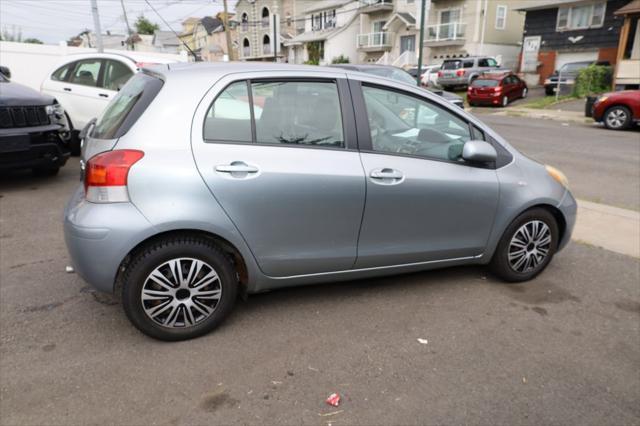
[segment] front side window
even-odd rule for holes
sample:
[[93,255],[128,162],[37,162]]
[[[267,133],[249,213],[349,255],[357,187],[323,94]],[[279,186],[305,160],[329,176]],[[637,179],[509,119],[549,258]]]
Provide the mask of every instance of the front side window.
[[78,61],[74,71],[69,80],[70,83],[88,86],[96,87],[97,85],[99,75],[102,62],[102,59],[90,59],[86,60]]
[[343,127],[337,86],[335,82],[285,81],[275,82],[253,82],[252,87],[257,143],[274,144],[306,145],[332,147],[344,147]]
[[107,60],[105,65],[104,80],[103,88],[116,91],[120,90],[133,75],[133,71],[127,66],[120,61],[112,60]]
[[468,123],[442,107],[428,102],[420,98],[385,89],[375,87],[363,86],[363,92],[370,128],[373,151],[402,154],[452,162],[462,162],[462,153],[464,143],[472,139]]

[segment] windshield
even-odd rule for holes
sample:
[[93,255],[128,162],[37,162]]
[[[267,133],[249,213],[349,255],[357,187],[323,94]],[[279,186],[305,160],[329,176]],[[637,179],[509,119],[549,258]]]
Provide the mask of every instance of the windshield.
[[472,84],[473,87],[497,87],[499,82],[498,80],[484,80],[476,79]]
[[592,63],[590,62],[578,62],[576,63],[568,63],[562,66],[560,70],[560,72],[574,72],[587,67]]
[[107,106],[102,115],[99,119],[91,135],[93,138],[102,139],[111,139],[118,138],[125,134],[129,129],[142,114],[161,89],[163,82],[159,79],[143,73],[139,73],[128,81]]

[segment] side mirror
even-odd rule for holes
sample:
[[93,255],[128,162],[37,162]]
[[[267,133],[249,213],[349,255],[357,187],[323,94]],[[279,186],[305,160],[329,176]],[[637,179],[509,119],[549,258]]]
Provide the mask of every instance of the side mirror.
[[477,163],[482,163],[495,162],[497,158],[497,152],[493,146],[485,141],[472,140],[465,143],[463,148],[462,157],[465,161]]
[[5,66],[0,66],[0,73],[2,73],[7,79],[11,79],[11,72],[9,68]]

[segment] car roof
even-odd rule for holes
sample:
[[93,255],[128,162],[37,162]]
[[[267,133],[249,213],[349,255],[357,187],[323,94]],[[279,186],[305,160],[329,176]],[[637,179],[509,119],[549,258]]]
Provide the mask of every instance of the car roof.
[[115,52],[111,51],[107,51],[102,53],[95,52],[89,53],[83,53],[71,54],[64,56],[64,63],[67,63],[79,60],[96,58],[115,59],[127,59],[133,62],[141,62],[163,64],[177,63],[180,61],[177,60],[144,53],[125,51],[119,51]]

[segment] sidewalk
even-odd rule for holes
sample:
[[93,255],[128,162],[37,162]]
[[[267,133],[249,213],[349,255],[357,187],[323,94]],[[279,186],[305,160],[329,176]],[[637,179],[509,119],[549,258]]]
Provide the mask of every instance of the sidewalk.
[[605,205],[582,200],[578,200],[578,212],[577,221],[573,234],[573,240],[599,247],[618,253],[634,257],[640,259],[640,212]]
[[519,107],[509,107],[493,113],[491,115],[504,116],[513,116],[552,120],[566,122],[583,123],[581,124],[595,123],[592,119],[584,115],[584,111],[576,111],[556,109],[539,109]]

